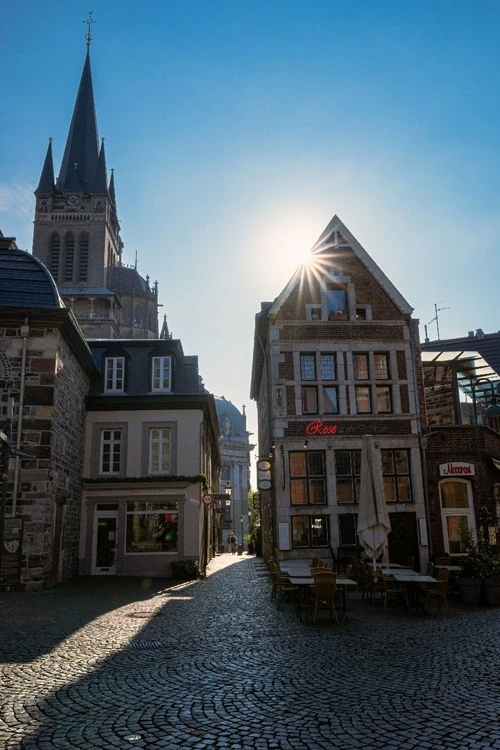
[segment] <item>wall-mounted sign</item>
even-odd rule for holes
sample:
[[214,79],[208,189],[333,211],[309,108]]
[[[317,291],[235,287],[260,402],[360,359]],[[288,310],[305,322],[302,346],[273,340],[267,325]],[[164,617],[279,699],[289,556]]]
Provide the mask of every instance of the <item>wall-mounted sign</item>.
[[338,428],[338,424],[326,424],[319,420],[314,420],[306,425],[306,434],[309,436],[313,436],[317,435],[322,436],[333,435],[337,434]]
[[212,505],[214,501],[214,497],[213,495],[209,493],[205,493],[202,497],[202,501],[204,505],[208,507]]
[[267,491],[271,490],[272,486],[272,463],[270,458],[260,458],[257,462],[257,487],[259,491]]
[[439,476],[471,476],[475,475],[475,468],[474,464],[463,462],[448,462],[439,466]]

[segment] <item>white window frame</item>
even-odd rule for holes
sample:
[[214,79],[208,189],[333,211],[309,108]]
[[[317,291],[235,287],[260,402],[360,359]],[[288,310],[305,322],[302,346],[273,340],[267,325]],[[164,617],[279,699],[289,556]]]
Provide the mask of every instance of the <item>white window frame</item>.
[[[459,553],[451,553],[449,542],[447,522],[447,517],[462,517],[467,521],[469,530],[474,534],[476,533],[476,527],[473,506],[473,498],[472,485],[469,480],[464,480],[457,478],[447,479],[438,481],[439,500],[441,511],[442,526],[443,532],[444,550],[446,553],[455,555]],[[468,508],[458,507],[460,508],[442,508],[442,501],[441,486],[450,483],[459,483],[467,485]]]
[[[123,432],[121,428],[102,428],[100,432],[100,443],[99,466],[99,474],[104,475],[119,475],[121,471],[122,457],[122,438]],[[104,447],[106,443],[110,446],[109,457],[109,469],[105,471],[104,464]],[[112,468],[114,463],[114,452],[115,446],[118,446],[118,469],[115,470]],[[105,439],[105,433],[110,433],[110,439]]]
[[[167,474],[171,473],[172,459],[172,428],[168,427],[149,427],[149,434],[148,459],[148,470],[150,474]],[[163,458],[165,445],[167,448],[167,467],[164,466]],[[159,448],[158,455],[157,461],[154,456],[154,452],[153,448],[156,444]],[[156,438],[155,433],[159,433]]]
[[124,393],[125,357],[121,356],[119,357],[106,357],[105,362],[104,389],[104,393]]
[[[172,388],[172,356],[152,356],[152,371],[151,375],[152,389],[153,392],[171,392]],[[158,372],[155,371],[158,367]]]

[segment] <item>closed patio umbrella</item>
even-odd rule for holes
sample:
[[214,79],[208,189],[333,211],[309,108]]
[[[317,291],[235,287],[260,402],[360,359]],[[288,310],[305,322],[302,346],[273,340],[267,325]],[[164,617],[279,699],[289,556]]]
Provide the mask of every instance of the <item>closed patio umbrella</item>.
[[359,501],[357,531],[360,542],[364,547],[367,556],[372,556],[374,569],[376,568],[376,558],[383,550],[390,532],[391,528],[387,506],[385,501],[380,457],[374,445],[372,436],[366,435],[363,439],[360,474],[360,494]]

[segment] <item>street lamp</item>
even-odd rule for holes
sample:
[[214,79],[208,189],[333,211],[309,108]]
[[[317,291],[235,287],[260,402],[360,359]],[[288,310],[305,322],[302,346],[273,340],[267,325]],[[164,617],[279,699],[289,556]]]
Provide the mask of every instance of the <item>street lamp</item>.
[[243,522],[244,518],[242,514],[240,517],[241,531],[241,543],[243,549],[244,543],[244,531]]

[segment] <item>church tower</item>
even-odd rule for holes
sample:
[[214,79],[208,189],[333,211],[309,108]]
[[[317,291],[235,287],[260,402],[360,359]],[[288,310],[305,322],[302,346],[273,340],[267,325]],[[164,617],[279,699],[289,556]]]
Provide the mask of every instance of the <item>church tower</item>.
[[89,15],[86,57],[58,178],[54,178],[52,143],[50,139],[38,186],[35,192],[36,202],[34,225],[33,254],[47,266],[53,276],[65,305],[72,309],[87,338],[158,338],[158,291],[157,282],[150,288],[149,277],[142,278],[135,267],[122,266],[122,244],[117,209],[113,171],[108,183],[104,138],[99,144],[89,50],[91,40],[90,25],[93,21]]

